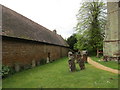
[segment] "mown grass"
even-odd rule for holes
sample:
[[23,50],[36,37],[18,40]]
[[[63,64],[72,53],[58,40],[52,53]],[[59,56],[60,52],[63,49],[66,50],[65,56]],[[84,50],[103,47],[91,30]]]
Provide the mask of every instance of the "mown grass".
[[69,59],[65,58],[62,58],[62,59],[55,61],[55,62],[40,66],[36,67],[32,69],[26,70],[15,74],[5,79],[3,79],[3,88],[118,88],[118,75],[105,71],[95,68],[91,65],[90,64],[86,64],[86,69],[81,71],[80,70],[77,64],[77,71],[75,72],[69,72],[69,70],[67,60]]
[[95,56],[91,56],[91,59],[103,65],[111,68],[120,70],[120,64],[117,63],[119,62],[114,61],[110,61],[106,62],[102,60],[102,57],[99,57],[99,58]]

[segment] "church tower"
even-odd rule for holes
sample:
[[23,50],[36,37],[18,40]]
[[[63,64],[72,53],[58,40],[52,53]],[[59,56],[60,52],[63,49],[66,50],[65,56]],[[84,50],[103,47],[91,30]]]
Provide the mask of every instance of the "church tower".
[[120,2],[108,2],[107,5],[107,16],[108,14],[107,20],[107,24],[105,32],[104,46],[103,48],[104,56],[104,60],[119,60],[120,58]]

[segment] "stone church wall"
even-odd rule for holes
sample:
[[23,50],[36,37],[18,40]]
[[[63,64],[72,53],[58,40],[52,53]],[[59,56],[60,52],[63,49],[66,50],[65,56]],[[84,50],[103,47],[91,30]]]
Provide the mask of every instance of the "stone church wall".
[[107,11],[108,15],[107,22],[107,27],[105,31],[105,35],[104,46],[103,50],[104,52],[104,56],[107,56],[108,58],[109,59],[116,58],[120,57],[120,10],[119,3],[117,2],[109,2],[107,3],[107,7],[108,11],[107,9],[108,13]]

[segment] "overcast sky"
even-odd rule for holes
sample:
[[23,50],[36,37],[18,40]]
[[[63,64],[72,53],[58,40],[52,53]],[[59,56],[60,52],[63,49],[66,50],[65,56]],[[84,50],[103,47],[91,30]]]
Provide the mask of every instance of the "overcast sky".
[[81,0],[2,0],[1,4],[21,14],[36,22],[45,27],[51,30],[52,32],[55,28],[57,31],[57,33],[63,36],[63,38],[67,38],[74,33],[75,30],[73,29],[76,25],[77,21],[76,18],[76,14],[77,14],[80,7],[80,4]]

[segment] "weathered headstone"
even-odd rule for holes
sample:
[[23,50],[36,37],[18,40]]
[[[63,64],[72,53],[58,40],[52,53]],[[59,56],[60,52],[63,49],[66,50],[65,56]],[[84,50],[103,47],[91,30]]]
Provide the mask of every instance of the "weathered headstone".
[[19,64],[15,64],[15,71],[18,72],[20,71],[20,65]]
[[50,62],[50,58],[48,56],[47,58],[47,62],[45,63],[49,63]]
[[76,68],[74,60],[71,59],[68,61],[69,65],[69,70],[72,72],[76,71]]
[[35,67],[36,65],[36,64],[35,60],[32,60],[32,67]]
[[74,57],[72,52],[70,50],[68,53],[68,57],[69,59],[73,59]]
[[79,66],[81,70],[85,69],[85,67],[84,60],[80,59],[78,61]]
[[108,60],[107,56],[105,56],[104,55],[103,60],[107,62]]

